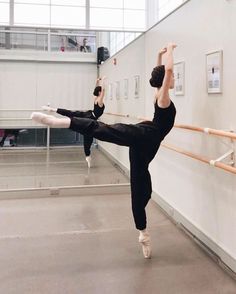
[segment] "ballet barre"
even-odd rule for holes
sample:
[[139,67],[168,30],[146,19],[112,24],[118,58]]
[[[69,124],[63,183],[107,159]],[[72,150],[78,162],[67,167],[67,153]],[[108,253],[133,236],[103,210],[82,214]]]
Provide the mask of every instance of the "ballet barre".
[[192,158],[208,164],[215,167],[219,168],[231,173],[236,174],[236,168],[232,166],[226,164],[222,162],[218,159],[214,160],[210,160],[206,158],[195,154],[177,147],[170,145],[171,144],[162,143],[161,146],[176,152]]
[[[200,132],[211,135],[216,135],[218,136],[230,138],[236,140],[236,134],[231,131],[225,131],[209,128],[205,128],[187,125],[177,124],[175,124],[174,127],[188,130]],[[121,114],[109,112],[105,112],[104,114],[115,116],[130,118],[146,121],[152,121],[148,118],[139,116],[134,116],[127,114]]]
[[214,135],[218,136],[225,137],[236,140],[236,134],[231,131],[226,131],[214,129],[209,128],[205,128],[193,126],[179,124],[175,124],[174,126],[175,128],[179,128],[187,130],[195,131],[200,132],[207,134]]
[[[232,148],[224,154],[218,158],[214,160],[211,160],[201,156],[182,149],[169,144],[163,143],[162,142],[161,146],[171,150],[192,158],[224,170],[230,172],[234,174],[236,174],[236,168],[234,167],[235,163],[235,154],[234,149],[233,140],[236,140],[236,134],[231,131],[226,131],[208,128],[205,128],[187,125],[179,124],[175,124],[174,127],[186,130],[201,132],[205,134],[214,135],[231,139],[231,142]],[[151,120],[143,117],[135,116],[131,116],[128,114],[120,114],[112,113],[108,112],[110,113],[104,113],[110,115],[136,119],[138,120],[149,121]],[[231,156],[231,161],[227,164],[221,161],[229,156]]]

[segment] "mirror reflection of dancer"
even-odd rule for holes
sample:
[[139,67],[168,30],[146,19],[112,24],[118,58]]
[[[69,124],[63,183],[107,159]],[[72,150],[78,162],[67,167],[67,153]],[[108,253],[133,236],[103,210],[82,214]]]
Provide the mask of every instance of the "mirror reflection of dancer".
[[[155,102],[154,106],[155,110],[154,116],[152,121],[146,121],[136,124],[127,124],[117,123],[112,125],[108,125],[91,119],[76,118],[76,117],[60,119],[40,113],[32,113],[31,118],[36,121],[49,126],[69,128],[75,131],[83,134],[90,135],[100,140],[120,145],[129,147],[130,171],[132,210],[136,227],[139,231],[139,241],[142,246],[144,257],[151,258],[151,249],[150,236],[146,228],[146,215],[145,208],[151,196],[152,188],[150,175],[148,169],[149,164],[155,156],[159,148],[161,142],[173,127],[176,113],[175,107],[169,96],[169,90],[174,88],[173,67],[173,51],[176,45],[171,43],[166,47],[162,49],[158,55],[157,65],[152,72],[150,82],[151,86],[156,88]],[[163,54],[166,54],[166,62],[165,66],[161,64]]]
[[[73,111],[65,109],[58,108],[54,108],[47,106],[42,106],[42,109],[49,112],[55,112],[61,115],[66,116],[70,118],[74,117],[83,118],[87,118],[91,119],[96,120],[103,114],[105,108],[104,101],[103,102],[105,92],[104,87],[104,81],[105,77],[96,79],[96,85],[93,94],[94,103],[94,107],[93,110],[83,111]],[[85,154],[87,163],[89,168],[91,167],[91,146],[93,141],[93,137],[89,134],[84,134],[83,137],[84,152]]]

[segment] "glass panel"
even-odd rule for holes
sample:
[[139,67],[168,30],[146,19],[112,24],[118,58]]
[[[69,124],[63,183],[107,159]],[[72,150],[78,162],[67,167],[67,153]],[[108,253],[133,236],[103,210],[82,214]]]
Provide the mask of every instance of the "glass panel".
[[123,48],[124,46],[124,33],[122,32],[118,32],[117,35],[117,49],[116,47],[117,51]]
[[76,6],[84,6],[86,5],[85,0],[51,0],[51,5],[62,5],[67,6],[71,5]]
[[129,43],[135,39],[135,33],[125,33],[125,45],[129,44]]
[[90,0],[90,7],[96,7],[113,8],[123,8],[123,0],[118,0],[114,1],[108,0]]
[[72,52],[76,51],[80,51],[80,47],[83,43],[83,39],[86,38],[87,40],[87,44],[90,48],[91,52],[95,53],[96,51],[96,36],[83,35],[83,34],[77,32],[73,37],[73,35],[69,36],[63,35],[63,33],[60,35],[52,35],[51,38],[51,50],[53,51],[57,51],[68,52],[68,51]]
[[0,146],[1,148],[10,147],[17,147],[42,146],[46,146],[46,140],[47,136],[46,135],[47,129],[43,128],[44,129],[40,129],[18,128],[1,128],[0,131]]
[[85,27],[85,8],[79,7],[70,7],[56,6],[52,6],[51,11],[51,24],[52,26],[63,27]]
[[19,34],[13,33],[12,33],[11,36],[11,48],[26,50],[24,49],[31,50],[37,50],[46,51],[47,49],[47,35],[26,34],[18,33]]
[[74,145],[81,144],[81,142],[82,136],[77,136],[77,133],[69,129],[61,129],[51,128],[50,131],[50,146],[57,146]]
[[123,10],[115,9],[105,9],[95,8],[91,8],[90,11],[90,24],[91,28],[122,28],[123,26]]
[[124,0],[124,8],[127,9],[127,8],[130,9],[145,9],[145,0]]
[[1,49],[5,48],[5,42],[6,44],[5,37],[5,33],[0,33],[0,47]]
[[5,3],[0,3],[0,24],[9,24],[9,4]]
[[15,5],[15,9],[14,14],[15,20],[14,24],[17,25],[38,25],[49,26],[50,24],[50,8],[49,6],[39,5],[16,4]]
[[143,30],[145,29],[145,11],[137,10],[125,10],[124,13],[124,28],[134,29],[138,29]]

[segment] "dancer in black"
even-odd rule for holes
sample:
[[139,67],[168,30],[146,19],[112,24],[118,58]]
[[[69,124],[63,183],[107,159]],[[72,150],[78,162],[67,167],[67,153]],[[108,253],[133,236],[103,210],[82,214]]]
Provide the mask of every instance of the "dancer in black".
[[[169,90],[174,87],[173,68],[173,51],[176,45],[171,43],[159,52],[158,57],[157,66],[153,69],[150,81],[151,86],[156,88],[155,102],[154,106],[155,110],[154,116],[152,121],[146,121],[136,124],[124,124],[120,123],[109,125],[91,119],[74,117],[70,118],[64,118],[60,119],[40,113],[32,113],[31,118],[36,121],[54,127],[63,127],[68,128],[86,135],[90,135],[100,140],[109,142],[120,145],[129,147],[130,168],[131,188],[132,209],[136,228],[140,231],[139,240],[142,246],[144,257],[151,258],[151,251],[150,236],[146,228],[146,217],[145,208],[151,196],[152,188],[150,175],[148,169],[149,164],[157,153],[161,142],[173,127],[176,113],[175,107],[169,96]],[[162,55],[166,52],[166,65],[161,65]]]
[[[95,88],[93,92],[94,106],[93,110],[83,111],[73,111],[65,109],[58,108],[54,108],[47,106],[42,106],[42,110],[50,112],[55,112],[61,115],[66,116],[70,118],[74,117],[83,118],[87,118],[91,119],[96,120],[103,114],[105,108],[104,101],[103,102],[105,92],[104,87],[104,83],[105,77],[101,78],[103,79],[99,78],[97,79]],[[88,134],[84,134],[83,137],[83,141],[84,151],[86,158],[87,163],[89,168],[91,167],[91,147],[93,140],[93,136],[92,136]]]

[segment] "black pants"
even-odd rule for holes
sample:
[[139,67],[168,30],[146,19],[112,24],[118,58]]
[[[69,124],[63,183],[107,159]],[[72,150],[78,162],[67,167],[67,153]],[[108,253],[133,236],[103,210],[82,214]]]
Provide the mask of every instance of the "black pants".
[[[70,118],[74,117],[83,118],[88,118],[96,120],[97,118],[94,116],[92,111],[91,110],[85,111],[73,111],[65,109],[58,108],[57,111],[60,115],[66,116]],[[92,151],[90,151],[93,140],[93,137],[89,135],[83,135],[83,140],[84,152],[86,156],[90,156],[91,152]]]
[[163,138],[158,129],[152,122],[144,122],[134,125],[117,123],[119,124],[108,125],[91,119],[73,117],[71,120],[70,130],[71,129],[82,134],[91,136],[100,140],[120,145],[129,147],[130,168],[131,188],[132,210],[136,227],[137,229],[142,230],[146,228],[146,215],[145,208],[151,196],[152,191],[151,178],[148,168],[149,164],[154,157],[158,149]]
[[88,135],[83,135],[83,140],[84,152],[87,158],[87,156],[90,156],[91,152],[92,151],[90,151],[93,140],[93,137]]

